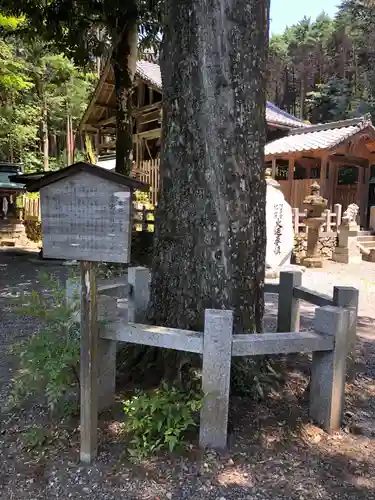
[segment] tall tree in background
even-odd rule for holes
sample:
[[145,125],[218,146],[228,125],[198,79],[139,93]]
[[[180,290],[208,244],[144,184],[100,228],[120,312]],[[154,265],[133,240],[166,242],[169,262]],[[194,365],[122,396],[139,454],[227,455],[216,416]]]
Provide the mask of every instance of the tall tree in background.
[[366,0],[344,0],[341,5],[334,20],[323,13],[314,21],[305,18],[295,25],[286,29],[283,34],[272,37],[270,43],[269,76],[268,93],[269,98],[288,111],[314,122],[347,118],[371,112],[375,119],[375,32],[373,28],[375,21],[375,8],[374,3]]
[[26,169],[46,169],[67,165],[62,150],[66,149],[67,137],[67,123],[69,119],[73,127],[76,126],[87,103],[92,86],[92,75],[74,65],[64,54],[56,53],[56,48],[42,40],[36,35],[30,36],[24,29],[24,19],[6,17],[0,13],[0,31],[2,35],[0,41],[0,159],[10,161],[23,161]]
[[138,34],[140,25],[145,35],[144,40],[151,43],[159,31],[159,5],[161,0],[113,0],[76,2],[72,0],[61,0],[57,2],[43,2],[39,0],[20,0],[16,3],[11,0],[3,0],[4,8],[14,15],[24,16],[30,32],[36,32],[46,40],[52,43],[61,51],[81,64],[90,61],[93,57],[107,53],[111,59],[112,67],[115,75],[117,132],[116,147],[116,172],[129,173],[132,162],[132,137],[133,127],[131,94],[137,56],[138,42]]
[[165,7],[164,38],[161,61],[163,84],[163,118],[161,168],[161,191],[157,214],[155,256],[153,266],[150,316],[157,324],[202,330],[204,308],[225,308],[234,310],[236,331],[260,331],[262,322],[265,249],[265,185],[263,163],[265,136],[265,83],[268,30],[269,1],[265,0],[230,1],[190,0],[167,0]]

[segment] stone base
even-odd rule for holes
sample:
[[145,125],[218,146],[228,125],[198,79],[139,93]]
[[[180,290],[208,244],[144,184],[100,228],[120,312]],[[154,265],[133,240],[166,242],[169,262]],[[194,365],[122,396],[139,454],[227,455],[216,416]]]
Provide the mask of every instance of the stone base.
[[25,226],[20,222],[22,221],[12,217],[7,218],[9,219],[0,219],[0,247],[37,248],[37,245],[29,241],[26,234]]
[[357,250],[351,251],[347,248],[343,248],[337,247],[334,251],[332,256],[332,260],[336,262],[348,264],[356,264],[360,263],[362,259],[361,256],[359,249]]
[[368,254],[363,253],[362,256],[362,260],[369,262],[375,262],[375,249],[371,249]]
[[323,261],[321,257],[307,257],[302,260],[302,264],[307,268],[322,268],[323,266]]

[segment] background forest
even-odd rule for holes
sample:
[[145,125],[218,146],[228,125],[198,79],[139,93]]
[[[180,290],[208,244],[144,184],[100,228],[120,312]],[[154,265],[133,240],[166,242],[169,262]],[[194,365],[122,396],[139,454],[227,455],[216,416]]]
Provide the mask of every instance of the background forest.
[[301,118],[309,120],[313,123],[338,120],[369,113],[375,118],[375,10],[371,2],[359,0],[345,0],[341,4],[334,20],[322,13],[315,21],[305,18],[298,23],[286,29],[283,34],[270,37],[269,61],[268,99],[278,106]]
[[[44,170],[60,168],[73,160],[73,151],[76,160],[83,157],[84,139],[75,133],[83,112],[87,105],[98,77],[101,60],[88,57],[86,67],[77,66],[68,57],[35,36],[23,36],[22,31],[16,29],[21,20],[4,16],[0,13],[0,142],[0,161],[22,161],[26,171]],[[268,98],[278,106],[312,123],[343,119],[368,113],[375,117],[375,32],[372,28],[375,24],[375,10],[360,0],[348,0],[342,2],[335,20],[322,13],[315,21],[306,18],[270,39]]]

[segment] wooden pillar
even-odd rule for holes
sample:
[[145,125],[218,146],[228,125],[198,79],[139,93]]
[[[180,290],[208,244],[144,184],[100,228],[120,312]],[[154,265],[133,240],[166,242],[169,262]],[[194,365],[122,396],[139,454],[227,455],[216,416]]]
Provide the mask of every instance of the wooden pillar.
[[95,147],[96,155],[99,156],[100,152],[100,132],[98,131],[95,135]]
[[81,339],[80,362],[80,387],[81,391],[80,402],[81,409],[80,420],[80,429],[81,439],[80,458],[83,463],[90,463],[97,457],[97,432],[98,410],[98,337],[96,272],[97,264],[93,262],[81,261],[81,316],[80,331]]
[[371,174],[371,167],[369,163],[364,169],[365,169],[364,174],[364,179],[362,195],[363,205],[363,211],[362,209],[363,214],[361,216],[361,226],[365,228],[367,228],[368,227],[369,219],[368,209],[369,185]]
[[294,158],[289,158],[288,171],[288,186],[289,200],[287,200],[292,207],[293,207],[294,200],[292,199],[293,195],[293,188],[294,168],[295,162]]
[[331,211],[332,210],[334,203],[335,193],[337,182],[338,166],[335,162],[328,161],[329,171],[328,186],[326,190],[326,196],[328,200],[328,204],[327,209],[328,207]]
[[325,156],[321,158],[320,180],[320,186],[321,190],[320,192],[323,197],[326,198],[326,183],[327,163],[327,157]]
[[367,166],[358,167],[358,171],[360,176],[359,180],[360,180],[359,196],[358,201],[359,210],[360,222],[359,221],[361,227],[367,227],[368,223],[367,211],[368,209],[368,194],[370,178],[370,167],[368,163]]
[[357,177],[356,196],[356,203],[360,208],[361,206],[361,201],[362,181],[362,171],[360,166],[358,165],[356,165],[357,171]]
[[272,160],[272,178],[274,179],[276,178],[277,166],[277,161],[274,157]]

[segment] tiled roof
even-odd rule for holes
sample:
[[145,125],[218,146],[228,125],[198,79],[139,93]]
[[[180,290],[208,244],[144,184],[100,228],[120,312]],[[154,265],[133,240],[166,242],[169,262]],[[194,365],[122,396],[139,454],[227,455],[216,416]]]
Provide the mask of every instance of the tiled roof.
[[275,105],[268,101],[267,100],[266,107],[266,121],[270,124],[274,123],[277,125],[284,125],[288,127],[297,127],[299,128],[309,126],[305,123],[294,116],[279,108]]
[[[294,116],[282,110],[273,104],[267,101],[266,106],[266,120],[268,124],[281,125],[287,127],[303,127],[307,126],[305,123]],[[146,61],[137,61],[136,71],[136,75],[162,91],[162,82],[160,68],[157,64]]]
[[161,90],[162,88],[162,81],[161,77],[160,66],[154,63],[146,61],[140,60],[142,61],[137,61],[136,70],[136,75],[138,76],[150,84],[156,87]]
[[16,175],[21,172],[21,165],[5,164],[0,164],[0,189],[7,189],[11,190],[16,189],[23,189],[24,186],[16,183],[10,178],[14,175]]
[[375,130],[368,115],[364,117],[319,125],[313,125],[302,128],[289,131],[288,135],[282,138],[274,140],[266,145],[265,150],[265,155],[279,155],[284,153],[301,152],[323,149],[332,149],[349,138],[365,128],[369,128],[375,136]]

